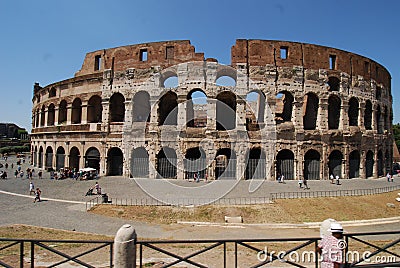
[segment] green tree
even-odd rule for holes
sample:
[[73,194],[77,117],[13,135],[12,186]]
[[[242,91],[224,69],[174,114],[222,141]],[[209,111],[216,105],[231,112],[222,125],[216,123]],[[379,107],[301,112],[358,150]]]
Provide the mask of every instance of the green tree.
[[393,126],[393,134],[394,138],[397,148],[400,148],[400,124],[398,123],[394,125]]

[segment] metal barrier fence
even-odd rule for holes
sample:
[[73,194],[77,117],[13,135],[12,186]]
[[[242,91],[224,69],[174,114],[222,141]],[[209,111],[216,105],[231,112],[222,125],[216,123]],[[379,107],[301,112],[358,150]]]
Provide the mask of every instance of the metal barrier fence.
[[[173,267],[178,264],[185,264],[191,267],[264,267],[271,264],[280,266],[284,263],[286,267],[318,267],[321,261],[320,256],[317,252],[319,237],[309,238],[285,238],[263,239],[232,239],[198,240],[162,240],[152,241],[135,239],[130,241],[136,249],[136,267]],[[15,262],[21,268],[27,263],[32,267],[41,262],[51,263],[48,267],[54,267],[71,261],[83,267],[95,267],[92,261],[83,261],[82,257],[93,252],[97,252],[102,249],[108,254],[101,253],[105,258],[101,261],[109,263],[110,268],[118,261],[113,259],[113,241],[54,240],[14,239],[0,238],[0,265],[7,268],[16,267]],[[343,239],[344,259],[345,267],[400,267],[400,231],[388,231],[384,232],[356,233],[345,233]],[[79,244],[96,245],[94,247],[78,254],[67,253],[68,249],[55,249],[54,244]],[[63,259],[52,260],[50,254],[45,255],[46,250]],[[5,250],[11,251],[13,247],[17,248],[4,255]],[[23,257],[28,255],[28,259]]]

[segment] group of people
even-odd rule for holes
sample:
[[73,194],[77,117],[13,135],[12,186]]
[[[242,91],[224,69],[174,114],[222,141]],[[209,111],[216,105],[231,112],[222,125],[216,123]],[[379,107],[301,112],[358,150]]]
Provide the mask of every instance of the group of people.
[[339,175],[334,176],[334,174],[331,174],[329,178],[329,179],[332,185],[333,184],[340,185],[340,179]]

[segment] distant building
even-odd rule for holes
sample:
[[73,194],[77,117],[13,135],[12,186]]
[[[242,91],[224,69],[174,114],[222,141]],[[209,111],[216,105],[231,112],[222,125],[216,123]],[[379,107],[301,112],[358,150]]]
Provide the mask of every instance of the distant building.
[[13,123],[0,123],[0,138],[3,139],[14,139],[12,138],[18,139],[22,139],[24,140],[28,139],[28,135],[27,131],[23,128],[21,128],[15,124]]

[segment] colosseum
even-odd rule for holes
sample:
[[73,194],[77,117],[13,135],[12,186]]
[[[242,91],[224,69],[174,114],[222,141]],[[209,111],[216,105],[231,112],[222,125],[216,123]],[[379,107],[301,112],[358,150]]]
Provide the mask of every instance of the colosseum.
[[371,59],[339,49],[304,43],[282,41],[238,39],[231,49],[231,66],[219,64],[216,59],[204,57],[204,53],[198,53],[188,40],[145,43],[95,51],[87,53],[80,70],[71,78],[42,87],[35,82],[33,95],[31,149],[33,166],[44,169],[77,168],[94,167],[101,175],[140,178],[164,178],[185,179],[196,175],[210,180],[227,178],[275,180],[281,173],[287,180],[308,179],[329,179],[330,173],[345,178],[378,178],[391,169],[393,153],[391,75],[383,66]]

